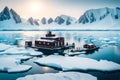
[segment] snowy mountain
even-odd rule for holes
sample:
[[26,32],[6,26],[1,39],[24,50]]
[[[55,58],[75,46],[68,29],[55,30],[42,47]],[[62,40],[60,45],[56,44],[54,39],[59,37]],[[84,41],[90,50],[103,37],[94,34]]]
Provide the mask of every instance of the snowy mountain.
[[48,19],[48,24],[51,24],[53,21],[53,19],[51,18]]
[[79,18],[78,22],[81,23],[85,24],[86,23],[92,23],[98,21],[100,21],[104,19],[108,16],[110,15],[110,16],[113,20],[116,19],[120,19],[120,8],[118,7],[115,9],[108,8],[106,7],[107,8],[96,9],[92,9],[87,11]]
[[31,25],[38,25],[39,27],[39,19],[33,19],[32,17],[28,18],[27,22],[28,21]]
[[62,24],[69,25],[75,22],[76,19],[72,17],[65,15],[60,15],[62,16],[58,16],[55,18],[55,22],[60,25]]
[[22,22],[20,16],[12,9],[9,10],[8,6],[7,8],[6,6],[0,14],[0,21],[8,20],[12,18],[14,19],[15,23],[21,23]]
[[0,30],[33,30],[52,29],[56,30],[54,29],[70,30],[69,29],[73,30],[72,29],[76,30],[81,29],[79,30],[85,29],[83,30],[88,30],[93,29],[91,30],[99,29],[103,29],[101,30],[106,29],[104,30],[109,29],[119,29],[120,31],[120,26],[119,28],[120,22],[120,8],[118,7],[114,8],[110,8],[104,7],[106,8],[92,9],[88,10],[81,16],[80,17],[78,20],[73,17],[65,15],[61,15],[56,17],[55,19],[51,18],[51,17],[47,19],[48,18],[43,17],[42,19],[35,19],[31,17],[27,19],[27,20],[20,17],[15,10],[11,9],[10,9],[7,7],[5,7],[0,13]]
[[[19,14],[16,14],[18,13],[14,11],[16,10],[10,9],[6,6],[0,13],[0,30],[35,30],[40,28],[38,26],[39,24],[37,19],[33,19],[33,21],[32,23],[32,18],[30,18],[27,20],[26,20],[22,18],[21,18]],[[33,23],[33,25],[31,24]]]
[[44,16],[41,20],[42,25],[43,24],[46,24],[47,22],[47,20]]

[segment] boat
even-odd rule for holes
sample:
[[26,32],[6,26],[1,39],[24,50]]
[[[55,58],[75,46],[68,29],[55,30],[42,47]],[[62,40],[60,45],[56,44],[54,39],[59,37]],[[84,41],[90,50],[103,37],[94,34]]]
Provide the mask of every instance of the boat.
[[100,47],[93,44],[84,44],[82,49],[78,48],[70,51],[73,52],[86,52],[86,54],[90,53],[94,53],[93,52],[98,50]]
[[64,50],[71,49],[72,49],[76,46],[75,45],[74,43],[70,45],[67,43],[65,45],[65,38],[63,37],[57,37],[54,33],[53,35],[51,31],[48,31],[46,35],[44,36],[46,37],[41,37],[41,38],[34,41],[34,45],[33,46],[33,41],[25,41],[25,47],[29,47],[34,48],[34,49],[42,52],[46,55],[52,54],[55,53],[63,54]]

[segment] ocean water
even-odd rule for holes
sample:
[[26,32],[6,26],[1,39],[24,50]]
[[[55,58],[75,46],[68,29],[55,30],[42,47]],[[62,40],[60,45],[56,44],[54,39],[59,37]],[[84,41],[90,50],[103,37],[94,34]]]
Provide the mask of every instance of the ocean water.
[[[85,54],[75,55],[78,56],[86,57],[98,60],[102,60],[100,59],[112,61],[117,63],[120,64],[120,31],[53,31],[54,34],[56,34],[56,36],[60,36],[65,37],[65,41],[67,44],[67,42],[71,44],[74,43],[76,48],[80,47],[81,48],[83,44],[88,43],[92,43],[100,47],[100,49],[96,51],[92,52],[88,54]],[[1,31],[0,34],[0,42],[3,43],[13,45],[24,46],[24,41],[26,40],[30,40],[35,41],[33,40],[38,39],[43,36],[48,32],[46,31]],[[10,79],[8,80],[14,80],[19,77],[22,77],[29,74],[35,74],[52,73],[56,73],[60,71],[52,68],[40,66],[34,63],[33,62],[34,59],[30,59],[30,60],[24,62],[21,64],[28,64],[33,66],[33,68],[27,72],[19,73],[8,73],[0,72],[0,80],[7,80],[6,77]],[[97,77],[98,79],[99,80],[120,80],[120,71],[110,72],[106,72],[90,71],[91,72],[87,72]]]

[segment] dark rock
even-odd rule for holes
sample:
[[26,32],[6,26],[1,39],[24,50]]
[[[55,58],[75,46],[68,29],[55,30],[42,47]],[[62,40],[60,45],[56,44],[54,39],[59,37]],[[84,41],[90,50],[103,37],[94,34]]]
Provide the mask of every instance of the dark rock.
[[28,20],[28,22],[32,25],[34,25],[34,21],[32,17],[31,16]]
[[53,21],[53,19],[51,18],[48,19],[48,24],[51,24]]
[[38,25],[39,27],[39,23],[37,19],[35,20],[34,21],[35,25]]
[[46,24],[46,18],[44,16],[41,20],[41,22],[42,24]]
[[22,22],[20,17],[12,8],[10,11],[12,15],[14,20],[15,20],[16,23],[21,23]]
[[55,22],[61,25],[62,24],[66,21],[62,18],[58,16],[58,17],[55,18]]
[[0,21],[7,20],[11,18],[10,15],[9,8],[6,6],[0,14]]

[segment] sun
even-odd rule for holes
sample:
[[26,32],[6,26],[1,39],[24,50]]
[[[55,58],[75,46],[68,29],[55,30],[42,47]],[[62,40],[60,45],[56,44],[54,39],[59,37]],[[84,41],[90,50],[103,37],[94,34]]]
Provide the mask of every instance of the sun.
[[46,4],[41,0],[28,0],[31,2],[27,3],[26,4],[28,15],[29,15],[34,18],[38,18],[42,13],[43,15],[43,12],[46,8]]
[[41,4],[37,2],[33,2],[31,5],[31,11],[36,13],[40,12],[40,11],[42,8]]

